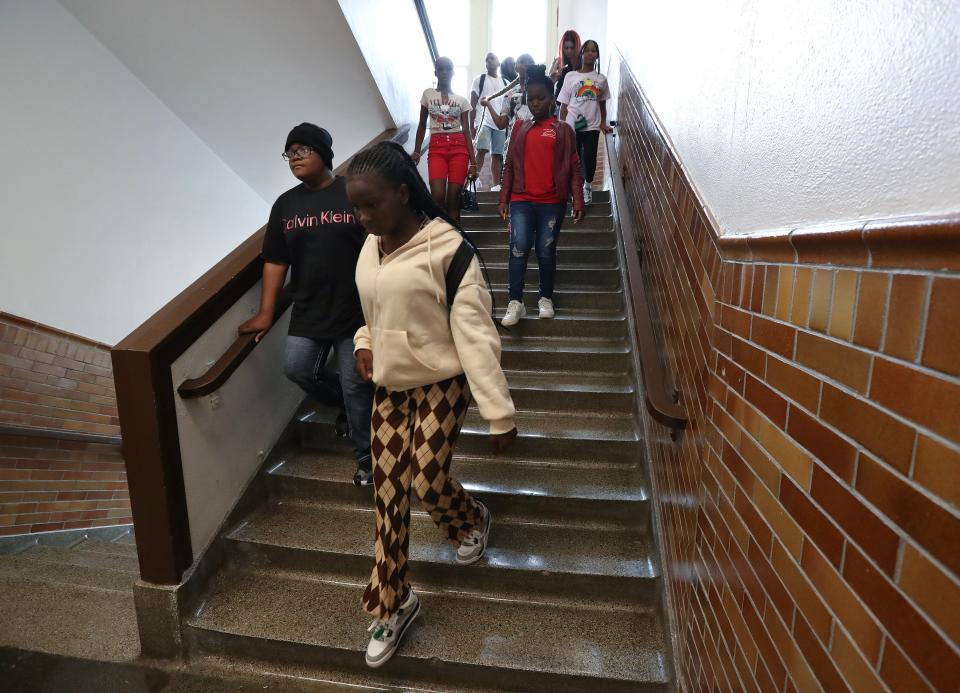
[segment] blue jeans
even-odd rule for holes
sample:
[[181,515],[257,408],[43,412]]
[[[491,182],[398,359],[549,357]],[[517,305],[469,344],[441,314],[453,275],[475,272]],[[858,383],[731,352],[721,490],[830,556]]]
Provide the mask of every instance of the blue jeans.
[[[363,380],[355,369],[354,344],[352,336],[335,340],[320,340],[289,335],[287,340],[284,361],[284,372],[287,377],[320,403],[345,409],[349,429],[349,434],[358,466],[367,470],[371,470],[371,417],[373,397],[373,385]],[[336,372],[326,366],[331,349],[334,351]]]
[[535,245],[539,268],[541,297],[552,299],[556,269],[556,249],[562,224],[566,210],[566,204],[547,204],[522,201],[510,202],[510,252],[508,268],[509,294],[510,300],[522,300],[525,274],[527,268],[529,252]]

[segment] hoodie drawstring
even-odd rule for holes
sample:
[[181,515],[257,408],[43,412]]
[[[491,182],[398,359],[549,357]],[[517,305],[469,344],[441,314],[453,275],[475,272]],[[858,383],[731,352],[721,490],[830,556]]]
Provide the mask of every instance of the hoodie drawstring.
[[432,262],[432,223],[427,223],[427,229],[428,253],[427,257],[428,271],[430,275],[432,283],[435,289],[435,294],[438,304],[442,304],[438,285],[433,271]]

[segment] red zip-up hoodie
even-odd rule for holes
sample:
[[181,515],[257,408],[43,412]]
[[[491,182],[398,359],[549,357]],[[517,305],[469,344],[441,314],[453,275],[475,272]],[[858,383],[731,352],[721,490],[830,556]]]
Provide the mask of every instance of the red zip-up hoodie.
[[[568,191],[572,194],[574,210],[584,210],[583,187],[583,177],[577,152],[575,132],[569,124],[555,120],[553,126],[557,136],[554,151],[554,181],[558,194],[565,199]],[[509,203],[513,194],[525,192],[524,181],[524,150],[527,134],[536,122],[531,120],[515,124],[513,130],[506,160],[503,169],[500,203]]]

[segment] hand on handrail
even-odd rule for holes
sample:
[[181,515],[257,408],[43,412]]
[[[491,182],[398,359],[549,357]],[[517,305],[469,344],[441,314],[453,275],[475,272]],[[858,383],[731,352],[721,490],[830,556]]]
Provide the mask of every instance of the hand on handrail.
[[255,316],[241,324],[238,329],[238,334],[241,335],[255,333],[254,341],[259,343],[273,324],[273,315],[258,313]]

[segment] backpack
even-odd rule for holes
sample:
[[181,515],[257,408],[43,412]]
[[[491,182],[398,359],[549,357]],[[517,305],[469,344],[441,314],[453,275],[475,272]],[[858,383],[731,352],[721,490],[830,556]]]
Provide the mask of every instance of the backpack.
[[473,243],[464,235],[445,274],[446,297],[448,309],[452,309],[455,297],[465,274],[475,255],[481,264],[482,273],[487,283],[487,287],[491,297],[491,319],[499,332],[501,328],[500,322],[495,319],[496,305],[492,290],[489,289],[490,284],[485,265],[482,258]]

